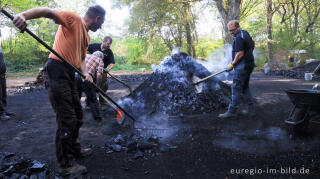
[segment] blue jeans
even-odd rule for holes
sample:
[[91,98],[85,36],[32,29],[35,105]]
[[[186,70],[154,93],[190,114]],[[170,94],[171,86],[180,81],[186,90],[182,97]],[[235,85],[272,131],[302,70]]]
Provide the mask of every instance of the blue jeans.
[[228,111],[232,113],[236,113],[240,106],[243,101],[244,106],[245,105],[247,105],[247,107],[252,107],[254,103],[253,100],[253,98],[251,94],[249,86],[250,76],[253,70],[254,69],[235,69],[234,72],[232,88],[232,101],[229,105]]

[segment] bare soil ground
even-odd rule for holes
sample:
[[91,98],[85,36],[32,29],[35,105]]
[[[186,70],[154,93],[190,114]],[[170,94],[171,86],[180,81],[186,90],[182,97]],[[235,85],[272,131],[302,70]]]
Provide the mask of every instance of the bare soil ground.
[[[167,131],[144,131],[161,137],[161,143],[164,147],[153,156],[146,155],[135,160],[126,152],[106,154],[105,143],[109,138],[125,131],[115,125],[115,120],[112,114],[104,113],[104,125],[99,125],[92,119],[89,111],[84,111],[84,124],[80,131],[80,140],[83,145],[92,146],[94,151],[93,155],[80,161],[83,165],[87,166],[90,178],[230,178],[320,178],[320,154],[319,142],[320,133],[318,124],[311,124],[308,134],[294,140],[290,139],[284,121],[288,116],[292,105],[285,93],[285,89],[309,89],[316,83],[297,79],[286,79],[282,77],[266,76],[259,72],[252,74],[251,85],[252,91],[257,103],[257,115],[251,118],[243,117],[222,120],[217,118],[218,114],[226,111],[218,111],[208,114],[179,117],[174,115],[169,119],[162,119],[167,125]],[[55,115],[50,105],[45,89],[24,94],[11,96],[8,97],[8,108],[16,113],[16,117],[12,120],[0,122],[0,152],[12,152],[45,162],[49,165],[50,169],[55,170],[56,166],[54,137],[56,128]],[[117,99],[129,93],[120,83],[112,82],[108,93],[113,99]],[[143,80],[128,80],[127,83],[135,89]]]

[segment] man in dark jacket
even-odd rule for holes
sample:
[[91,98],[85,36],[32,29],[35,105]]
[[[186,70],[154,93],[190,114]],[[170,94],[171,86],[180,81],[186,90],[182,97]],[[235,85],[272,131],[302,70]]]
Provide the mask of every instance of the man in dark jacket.
[[245,108],[240,112],[244,115],[248,115],[251,116],[255,114],[253,98],[252,97],[249,86],[250,76],[255,66],[253,52],[254,46],[254,42],[250,35],[247,31],[241,29],[240,26],[239,21],[233,20],[228,23],[228,29],[232,36],[234,37],[232,47],[232,59],[233,59],[232,63],[228,65],[227,70],[230,71],[234,69],[234,73],[232,87],[232,101],[229,105],[227,112],[219,115],[219,118],[226,118],[233,117],[237,116],[238,110],[240,107],[242,101]]
[[[95,52],[96,51],[102,51],[104,55],[103,61],[104,63],[104,71],[108,71],[109,72],[113,67],[115,63],[114,59],[114,55],[111,49],[110,48],[112,44],[112,39],[110,36],[106,36],[103,41],[102,43],[94,43],[89,45],[88,50],[91,54]],[[108,88],[108,78],[106,73],[103,73],[101,80],[98,81],[98,85],[103,91],[107,92]],[[99,100],[100,104],[102,105],[102,109],[104,109],[106,104],[106,102],[100,95]]]
[[6,70],[6,66],[4,58],[4,56],[3,52],[1,48],[1,39],[2,41],[1,30],[0,33],[0,120],[5,121],[3,120],[8,120],[12,117],[9,117],[14,115],[14,113],[8,112],[6,109],[7,102],[6,97],[7,97],[6,92],[6,74],[5,76]]

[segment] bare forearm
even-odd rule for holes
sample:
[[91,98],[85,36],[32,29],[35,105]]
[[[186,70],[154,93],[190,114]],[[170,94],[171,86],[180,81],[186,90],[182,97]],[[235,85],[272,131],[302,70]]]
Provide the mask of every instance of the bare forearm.
[[32,19],[44,17],[48,18],[55,19],[55,11],[52,9],[44,7],[37,7],[23,12],[16,15],[15,16],[13,20],[14,25],[18,28],[23,31],[27,26],[27,22],[25,21]]
[[26,20],[35,19],[43,17],[53,19],[55,19],[55,11],[53,9],[45,7],[36,7],[38,8],[33,8],[28,10],[21,13],[25,18]]
[[232,63],[232,65],[236,65],[240,60],[243,56],[244,54],[244,52],[242,51],[238,51],[240,52],[237,52],[234,59]]
[[114,64],[110,63],[112,64],[109,64],[107,68],[110,70],[113,68]]
[[88,70],[87,69],[85,60],[83,60],[83,62],[81,64],[80,70],[84,75],[88,74]]

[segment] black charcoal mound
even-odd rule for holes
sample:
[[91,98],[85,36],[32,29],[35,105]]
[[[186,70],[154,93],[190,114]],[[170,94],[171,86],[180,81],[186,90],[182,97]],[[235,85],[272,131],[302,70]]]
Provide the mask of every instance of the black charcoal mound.
[[229,103],[231,99],[231,91],[229,86],[221,81],[214,77],[203,83],[203,88],[201,93],[197,93],[194,86],[191,83],[190,79],[194,76],[199,78],[203,78],[211,74],[205,67],[198,63],[191,57],[184,53],[179,53],[167,57],[163,60],[149,77],[137,88],[130,95],[119,100],[118,103],[126,110],[135,116],[158,114],[178,115],[183,114],[198,114],[209,113],[218,109],[225,108]]
[[[305,73],[312,73],[320,63],[319,61],[314,61],[298,67],[296,67],[290,70],[273,70],[267,73],[266,75],[273,76],[282,76],[288,78],[300,79],[304,79],[305,77]],[[320,77],[317,73],[315,76],[314,74],[312,80],[315,81],[320,81]]]

